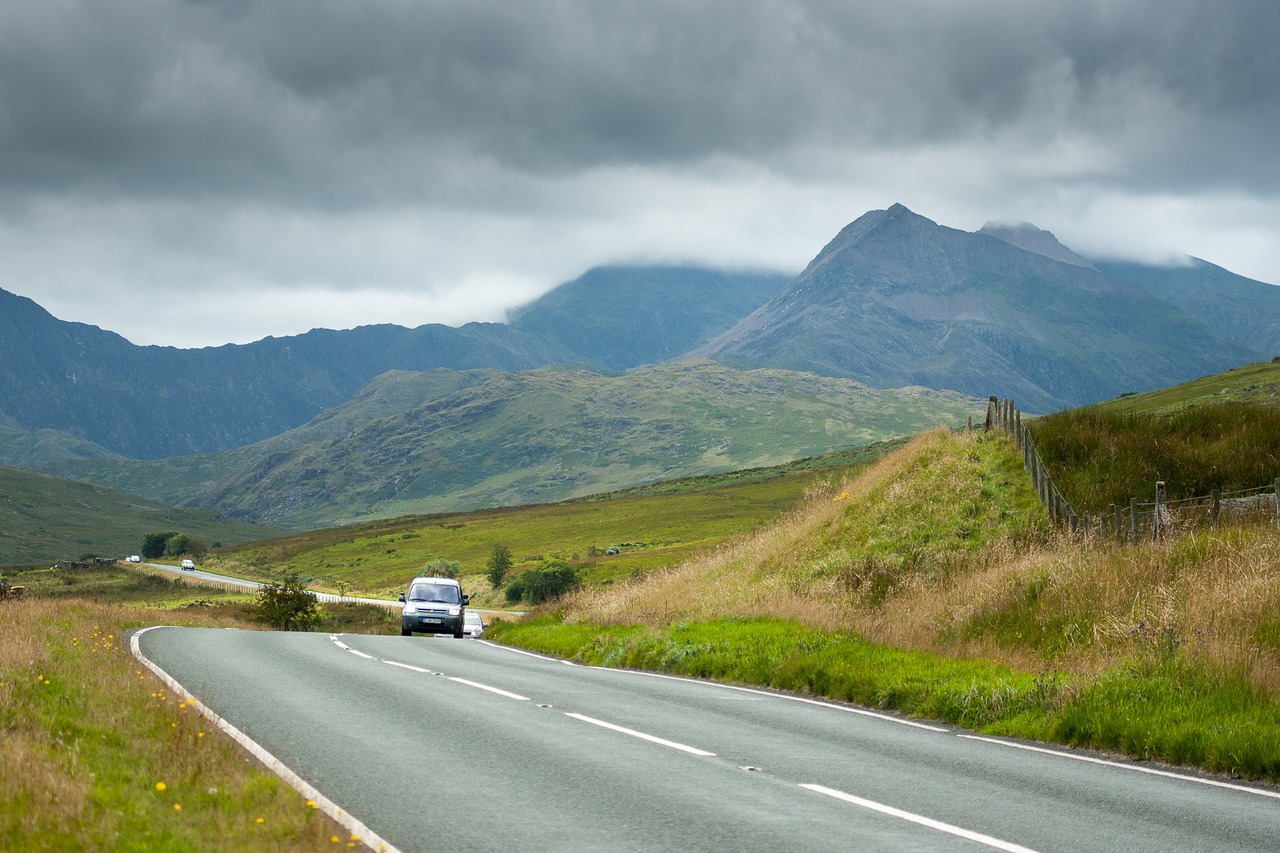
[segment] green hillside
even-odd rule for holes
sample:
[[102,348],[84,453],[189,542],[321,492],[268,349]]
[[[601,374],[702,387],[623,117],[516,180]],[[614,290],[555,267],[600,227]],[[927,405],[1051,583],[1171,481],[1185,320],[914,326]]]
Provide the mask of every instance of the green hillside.
[[341,437],[313,442],[260,459],[202,492],[192,503],[231,515],[262,520],[294,529],[384,517],[494,506],[545,503],[668,479],[770,465],[914,433],[942,424],[959,425],[984,411],[971,397],[919,388],[876,390],[852,380],[773,370],[736,371],[708,360],[658,366],[615,377],[558,368],[491,376],[472,386],[429,400],[405,412],[375,419]]
[[342,580],[365,592],[393,596],[431,558],[459,561],[464,587],[486,605],[502,605],[501,599],[488,594],[485,564],[495,543],[511,548],[515,574],[549,556],[571,561],[587,584],[604,586],[674,564],[772,521],[794,507],[808,492],[853,467],[863,466],[902,444],[897,440],[773,467],[674,481],[561,503],[478,510],[472,512],[406,517],[319,530],[222,549],[212,562],[231,573],[266,578],[281,570],[291,570],[331,586]]
[[220,517],[207,511],[177,509],[98,486],[61,479],[0,465],[0,565],[22,565],[76,558],[86,554],[118,557],[138,552],[143,534],[150,531],[177,530],[193,534],[211,544],[217,542],[229,544],[278,535],[277,529]]

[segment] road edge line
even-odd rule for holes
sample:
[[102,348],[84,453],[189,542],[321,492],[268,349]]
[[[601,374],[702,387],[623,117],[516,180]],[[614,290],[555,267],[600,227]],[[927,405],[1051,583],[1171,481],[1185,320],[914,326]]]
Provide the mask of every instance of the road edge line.
[[174,626],[149,626],[133,632],[130,638],[130,648],[134,657],[167,685],[172,691],[194,707],[224,733],[252,754],[258,761],[305,797],[324,813],[348,830],[370,849],[384,853],[401,853],[398,849],[349,813],[338,806],[262,746],[201,702],[180,683],[141,652],[139,637],[153,629]]

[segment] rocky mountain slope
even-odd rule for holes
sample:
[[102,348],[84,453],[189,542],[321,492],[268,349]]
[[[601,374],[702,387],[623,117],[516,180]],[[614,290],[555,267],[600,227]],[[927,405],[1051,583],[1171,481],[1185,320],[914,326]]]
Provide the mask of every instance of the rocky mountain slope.
[[1155,388],[1259,359],[1261,353],[1221,337],[1176,306],[1129,282],[1112,278],[1075,256],[1059,260],[1041,253],[1053,236],[1031,235],[1032,252],[989,233],[969,233],[941,226],[897,204],[886,210],[869,212],[842,230],[792,283],[774,298],[697,353],[739,367],[765,366],[856,378],[878,387],[913,385],[951,389],[977,396],[993,393],[1017,399],[1025,410],[1042,412]]

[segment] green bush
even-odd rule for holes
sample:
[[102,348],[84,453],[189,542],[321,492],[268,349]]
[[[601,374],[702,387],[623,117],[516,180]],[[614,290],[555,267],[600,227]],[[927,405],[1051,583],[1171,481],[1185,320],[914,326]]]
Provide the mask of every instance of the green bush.
[[434,558],[423,564],[418,576],[452,578],[456,579],[461,569],[461,562],[442,558]]
[[258,619],[278,630],[307,630],[317,624],[321,617],[318,600],[314,593],[307,590],[297,571],[287,571],[282,574],[281,581],[268,583],[260,588],[258,596]]
[[563,595],[579,585],[579,578],[574,567],[562,560],[554,558],[547,558],[539,566],[525,570],[508,585],[505,595],[508,602],[523,601],[530,604],[538,604]]

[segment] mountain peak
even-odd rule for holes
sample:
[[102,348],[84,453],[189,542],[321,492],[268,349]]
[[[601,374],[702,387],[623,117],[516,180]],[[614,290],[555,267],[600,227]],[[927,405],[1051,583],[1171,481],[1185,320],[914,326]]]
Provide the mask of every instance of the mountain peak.
[[991,221],[985,224],[976,234],[992,237],[1021,249],[1055,260],[1077,266],[1094,269],[1093,264],[1073,252],[1061,243],[1052,232],[1039,228],[1028,222],[1004,223]]

